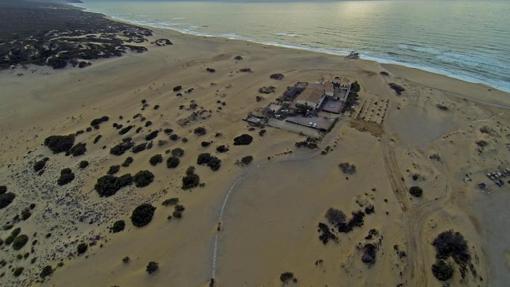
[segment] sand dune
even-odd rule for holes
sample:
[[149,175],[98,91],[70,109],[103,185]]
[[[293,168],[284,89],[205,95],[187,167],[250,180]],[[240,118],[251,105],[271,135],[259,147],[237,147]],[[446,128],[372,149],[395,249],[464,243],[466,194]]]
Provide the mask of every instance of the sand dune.
[[[288,286],[442,286],[430,267],[436,262],[436,251],[432,243],[440,233],[450,230],[460,232],[466,241],[470,256],[463,279],[460,263],[452,257],[445,259],[455,269],[449,286],[496,286],[488,270],[493,254],[487,251],[484,229],[492,223],[490,217],[481,217],[471,202],[490,196],[476,185],[485,181],[490,192],[505,193],[509,187],[499,188],[484,176],[488,172],[507,165],[510,96],[488,87],[404,67],[222,39],[189,36],[170,31],[157,30],[154,37],[169,38],[173,46],[151,47],[147,53],[96,62],[88,68],[52,71],[41,68],[0,72],[0,132],[0,183],[16,195],[14,201],[1,211],[3,225],[13,224],[13,228],[0,231],[0,236],[4,241],[16,226],[30,239],[18,252],[3,243],[0,257],[7,263],[0,269],[2,286],[208,286],[212,276],[216,286],[282,286],[282,273],[291,272],[296,281],[288,280]],[[295,143],[304,139],[301,135],[267,126],[264,136],[241,120],[250,112],[265,106],[298,80],[312,82],[336,76],[358,81],[361,87],[359,103],[355,111],[343,117],[321,141],[317,150],[296,148]],[[121,166],[116,176],[148,169],[155,177],[146,187],[127,186],[110,197],[100,197],[95,189],[97,179],[107,173],[111,166],[122,164],[129,155],[134,162],[127,167]],[[350,219],[352,212],[363,211],[363,222],[348,232],[333,231],[338,238],[325,244],[319,240],[318,223],[325,223],[335,230],[324,216],[329,208],[340,210]],[[86,143],[86,154],[75,157],[52,153],[43,143],[48,136],[73,134],[81,130],[74,143]],[[114,124],[134,127],[125,134],[138,144],[152,131],[159,131],[150,148],[138,153],[127,152],[120,156],[112,155],[109,150],[123,140]],[[355,116],[367,100],[389,102],[382,124],[369,123]],[[143,227],[133,226],[130,217],[134,208],[143,203],[151,203],[156,209],[151,222]],[[182,190],[182,179],[191,165],[204,185],[187,190]],[[219,171],[197,164],[197,156],[207,151],[221,160]],[[180,219],[175,217],[174,206],[161,205],[168,198],[177,198],[185,208]],[[60,187],[57,182],[63,168],[70,168],[76,177],[69,183]],[[168,168],[166,161],[177,148],[185,150],[176,168]],[[250,133],[254,142],[245,146],[234,146],[233,137]],[[361,259],[369,243],[375,247],[375,261],[367,265]],[[116,220],[125,220],[126,227],[122,232],[112,233],[108,230]],[[33,170],[34,163],[45,157],[49,158],[41,176]],[[356,165],[355,174],[344,174],[338,165],[344,162]],[[91,120],[107,115],[109,120],[86,132]],[[27,220],[14,219],[32,203],[36,204]],[[150,275],[145,268],[150,261],[158,262],[159,269]],[[420,198],[408,193],[411,186],[419,186],[424,191]],[[275,86],[275,93],[262,95],[257,91],[263,86]],[[55,271],[43,280],[39,274],[47,264]],[[155,154],[162,154],[163,162],[154,166],[148,162]],[[246,167],[235,162],[249,155],[255,160]],[[399,97],[388,83],[396,83],[406,90]],[[269,79],[272,73],[282,73],[286,76],[280,81]],[[84,254],[76,254],[79,243],[89,246]],[[228,152],[216,152],[216,146],[228,145]],[[204,126],[206,135],[197,135],[193,130]],[[79,161],[89,161],[89,167],[79,169]],[[15,278],[13,269],[23,267],[22,274]],[[26,254],[26,259],[16,259],[17,254]],[[239,72],[248,67],[253,72]],[[213,142],[204,148],[203,141]]]

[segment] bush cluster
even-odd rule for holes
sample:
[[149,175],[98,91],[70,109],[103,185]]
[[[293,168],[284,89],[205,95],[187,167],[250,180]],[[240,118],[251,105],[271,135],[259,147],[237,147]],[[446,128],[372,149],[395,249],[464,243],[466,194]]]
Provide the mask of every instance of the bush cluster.
[[48,147],[53,153],[58,154],[56,153],[67,152],[74,144],[75,137],[74,133],[69,135],[55,135],[47,137],[44,141],[44,145]]
[[131,174],[125,174],[120,177],[117,177],[113,175],[107,175],[100,177],[97,181],[95,185],[95,189],[101,197],[108,197],[113,195],[122,188],[130,185],[134,182]]
[[182,179],[182,189],[187,190],[187,189],[191,189],[197,187],[200,183],[200,178],[196,173],[195,175],[195,171],[194,167],[189,167],[186,172],[186,174]]
[[208,153],[200,153],[197,159],[197,164],[200,165],[205,165],[212,169],[210,170],[217,171],[221,166],[221,160],[218,158]]
[[132,224],[137,227],[142,227],[147,225],[151,222],[156,208],[150,204],[146,203],[140,205],[133,210],[131,217]]
[[65,185],[69,183],[74,180],[75,176],[71,169],[69,168],[65,168],[61,170],[61,173],[59,179],[57,180],[57,184],[61,186]]
[[153,181],[154,177],[153,173],[147,170],[143,170],[136,173],[133,178],[133,182],[134,182],[136,187],[144,187],[149,185]]
[[234,138],[234,145],[248,145],[252,143],[253,137],[247,134],[243,134]]

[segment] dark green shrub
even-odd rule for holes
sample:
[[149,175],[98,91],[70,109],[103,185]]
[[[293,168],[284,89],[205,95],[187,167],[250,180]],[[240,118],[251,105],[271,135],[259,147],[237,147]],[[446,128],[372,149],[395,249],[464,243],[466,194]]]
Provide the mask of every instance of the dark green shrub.
[[77,247],[77,254],[79,255],[83,254],[87,251],[88,247],[89,246],[85,243],[80,243]]
[[107,172],[108,175],[113,175],[119,172],[120,169],[120,165],[112,165]]
[[19,276],[23,273],[24,269],[23,267],[18,267],[14,269],[13,274],[14,277],[18,277]]
[[253,138],[253,137],[247,134],[243,134],[234,138],[234,145],[248,145],[252,142]]
[[444,260],[437,260],[432,266],[432,272],[435,277],[439,280],[442,281],[446,281],[452,278],[454,271],[453,267],[448,263]]
[[85,160],[81,160],[83,161],[80,161],[79,166],[80,169],[84,169],[84,168],[88,167],[89,163],[89,162]]
[[26,208],[22,210],[21,215],[21,219],[23,220],[27,220],[32,215],[31,212],[29,208]]
[[167,200],[163,201],[162,205],[165,206],[169,206],[176,205],[179,201],[179,199],[177,198],[171,198],[169,199],[165,199]]
[[207,130],[203,127],[198,127],[196,128],[195,128],[193,132],[194,132],[194,134],[198,136],[202,136],[206,134],[207,132]]
[[180,161],[178,157],[172,156],[167,159],[167,167],[170,168],[175,168],[179,165]]
[[37,172],[41,171],[46,166],[46,162],[50,159],[47,157],[44,158],[36,162],[35,163],[33,167],[34,171]]
[[119,190],[124,187],[133,184],[133,179],[130,174],[126,174],[119,177],[112,175],[107,175],[100,177],[97,181],[95,185],[95,189],[101,197],[108,197],[113,195]]
[[411,188],[410,186],[409,192],[412,196],[417,197],[421,197],[423,193],[423,191],[421,187],[417,186],[412,186]]
[[112,226],[110,229],[111,232],[113,233],[117,233],[123,231],[125,228],[125,221],[123,220],[117,220]]
[[47,137],[44,141],[44,145],[48,147],[53,153],[58,154],[56,153],[67,152],[73,146],[75,138],[75,135],[71,134],[72,135],[61,136],[63,135],[55,135]]
[[146,268],[146,272],[149,274],[151,274],[155,272],[159,269],[159,266],[157,262],[151,261],[150,261],[147,266]]
[[156,208],[150,204],[146,203],[140,205],[133,210],[131,217],[132,224],[137,227],[141,227],[145,226],[150,223],[153,217]]
[[176,148],[171,151],[172,156],[177,157],[182,157],[184,154],[184,150],[181,148]]
[[79,143],[71,147],[71,149],[68,149],[70,150],[66,152],[66,155],[71,155],[75,157],[78,156],[85,154],[86,150],[87,151],[85,143]]
[[127,167],[133,162],[133,158],[131,157],[127,157],[123,163],[122,164],[123,167]]
[[244,156],[246,157],[241,158],[241,163],[244,165],[249,165],[253,160],[253,156]]
[[44,267],[40,273],[40,277],[43,279],[51,275],[52,275],[53,271],[53,270],[52,266],[48,265]]
[[136,187],[144,187],[149,185],[153,181],[154,177],[153,173],[147,170],[143,170],[136,173],[133,178],[133,182],[134,182]]
[[190,189],[196,187],[200,184],[200,177],[196,174],[193,172],[195,171],[194,167],[190,167],[186,170],[186,174],[182,179],[182,189],[187,190],[185,189]]
[[26,243],[27,243],[29,239],[27,235],[23,234],[22,235],[18,235],[14,240],[13,239],[12,246],[14,250],[19,250],[24,247]]
[[152,156],[149,161],[152,166],[156,166],[157,165],[163,161],[163,158],[161,154],[157,154],[153,156]]
[[280,277],[280,281],[285,284],[292,282],[297,282],[297,278],[295,278],[293,273],[291,272],[283,272],[285,273],[281,273]]
[[16,197],[14,193],[10,192],[6,192],[1,194],[0,195],[0,209],[2,209],[6,207],[12,203],[12,202],[15,198]]
[[59,179],[57,180],[57,184],[61,186],[69,183],[74,180],[75,176],[71,169],[69,168],[65,168],[61,170],[61,173]]

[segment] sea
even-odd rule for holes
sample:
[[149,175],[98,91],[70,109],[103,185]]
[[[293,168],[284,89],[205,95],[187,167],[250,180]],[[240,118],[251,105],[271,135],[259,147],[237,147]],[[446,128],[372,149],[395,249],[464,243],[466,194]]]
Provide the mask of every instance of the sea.
[[218,1],[94,0],[85,0],[79,6],[91,11],[102,13],[116,19],[153,27],[170,29],[189,34],[243,40],[272,45],[313,51],[343,56],[353,51],[359,52],[361,58],[386,63],[394,63],[441,74],[471,82],[485,84],[510,93],[510,0],[402,0],[346,1],[288,1],[249,0]]

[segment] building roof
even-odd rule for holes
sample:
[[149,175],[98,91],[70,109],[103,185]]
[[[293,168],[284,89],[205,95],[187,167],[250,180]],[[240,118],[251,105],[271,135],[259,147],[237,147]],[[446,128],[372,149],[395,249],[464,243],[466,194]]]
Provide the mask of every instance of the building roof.
[[308,84],[308,85],[304,91],[298,96],[297,100],[298,102],[311,103],[317,104],[320,103],[325,91],[323,85],[318,83],[311,83],[313,84]]
[[278,112],[282,107],[281,105],[273,103],[272,103],[266,108],[270,111],[274,113]]
[[325,92],[326,94],[333,95],[334,93],[334,87],[333,82],[329,81],[327,82],[325,82],[323,86],[324,86]]

